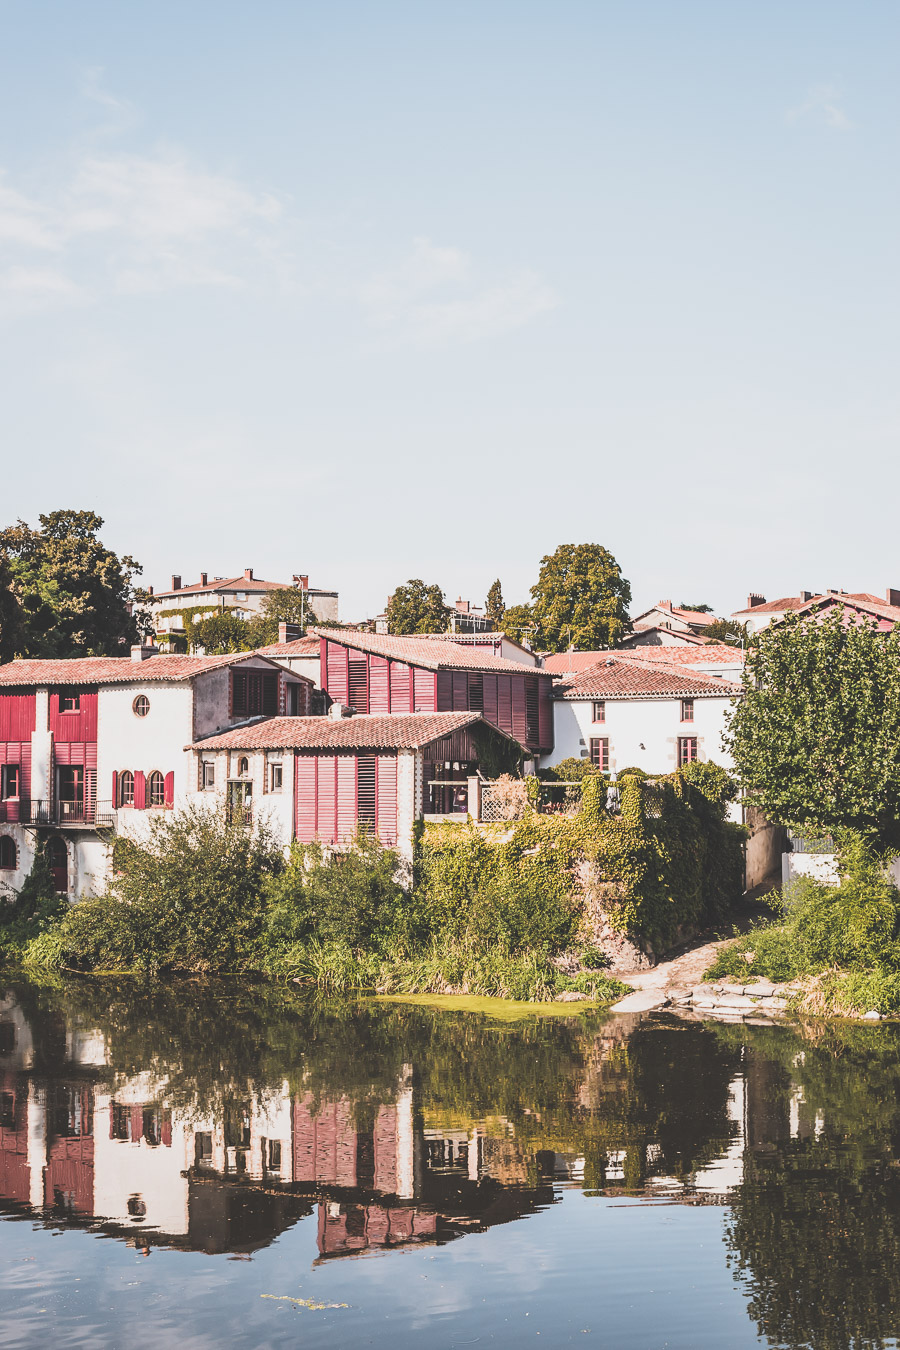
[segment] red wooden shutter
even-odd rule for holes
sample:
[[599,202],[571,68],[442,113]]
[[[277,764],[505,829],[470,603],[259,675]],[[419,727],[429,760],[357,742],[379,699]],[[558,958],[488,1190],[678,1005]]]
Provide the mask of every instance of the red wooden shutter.
[[134,809],[145,809],[146,805],[146,787],[145,774],[141,771],[135,771],[134,778]]
[[172,1124],[170,1112],[167,1110],[162,1113],[161,1130],[161,1142],[164,1147],[172,1148]]
[[174,772],[170,772],[165,775],[164,784],[164,804],[166,808],[172,808],[174,805]]
[[111,803],[114,810],[118,805],[118,772],[113,770],[112,777],[112,789]]
[[311,754],[300,754],[295,756],[295,832],[297,839],[303,842],[309,842],[316,838],[316,757]]

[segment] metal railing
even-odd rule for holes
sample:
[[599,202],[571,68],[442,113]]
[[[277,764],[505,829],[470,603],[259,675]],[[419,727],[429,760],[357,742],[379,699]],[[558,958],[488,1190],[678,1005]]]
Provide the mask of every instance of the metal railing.
[[82,800],[61,801],[22,798],[15,802],[4,802],[6,820],[11,823],[37,826],[114,828],[116,824],[116,814],[111,802],[94,802]]
[[833,854],[835,850],[835,844],[833,839],[829,834],[819,837],[795,835],[789,832],[788,839],[791,852],[811,854]]

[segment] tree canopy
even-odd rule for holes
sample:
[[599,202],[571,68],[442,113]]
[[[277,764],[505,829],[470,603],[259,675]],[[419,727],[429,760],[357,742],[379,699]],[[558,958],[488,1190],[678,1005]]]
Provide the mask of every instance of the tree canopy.
[[703,636],[711,640],[727,645],[739,647],[746,643],[748,636],[746,626],[734,620],[726,619],[717,619],[712,623],[706,626],[703,631]]
[[536,645],[552,652],[563,651],[571,645],[578,649],[593,649],[615,646],[631,628],[627,610],[631,600],[631,589],[613,555],[600,544],[564,544],[542,559],[537,584],[531,589]]
[[790,614],[752,639],[743,676],[743,696],[732,714],[729,741],[736,766],[750,799],[775,823],[816,830],[853,829],[870,839],[875,846],[900,851],[900,628],[885,635],[869,623],[846,619],[838,607],[822,618],[803,619]]
[[118,557],[98,539],[104,520],[92,511],[58,510],[39,517],[40,528],[34,529],[22,520],[0,531],[0,654],[5,660],[12,656],[60,658],[94,655],[117,655],[138,637],[142,615],[133,613],[134,602],[143,596],[132,584],[142,568],[131,556]]
[[527,603],[506,608],[499,626],[499,630],[512,640],[534,646],[534,634],[535,622],[532,607]]
[[398,586],[388,600],[387,609],[388,632],[397,635],[420,633],[442,633],[447,631],[451,610],[445,602],[443,592],[437,584],[426,585],[421,579],[411,579],[404,585]]
[[485,615],[493,631],[500,631],[506,609],[503,598],[501,582],[498,577],[492,584],[487,593],[485,608]]

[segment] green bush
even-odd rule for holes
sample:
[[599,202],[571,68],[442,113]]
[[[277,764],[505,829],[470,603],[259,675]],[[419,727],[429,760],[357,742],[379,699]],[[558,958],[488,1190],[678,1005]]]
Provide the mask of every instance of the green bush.
[[44,840],[37,839],[32,867],[19,892],[8,899],[0,899],[0,956],[8,960],[15,959],[29,942],[51,927],[68,908],[66,898],[56,892],[51,869],[46,854]]
[[782,897],[780,919],[773,924],[755,928],[722,950],[705,978],[712,979],[734,974],[757,975],[780,981],[813,975],[831,969],[891,977],[900,967],[900,893],[887,876],[885,858],[871,850],[860,836],[846,836],[839,847],[839,885],[828,885],[808,877],[798,878]]

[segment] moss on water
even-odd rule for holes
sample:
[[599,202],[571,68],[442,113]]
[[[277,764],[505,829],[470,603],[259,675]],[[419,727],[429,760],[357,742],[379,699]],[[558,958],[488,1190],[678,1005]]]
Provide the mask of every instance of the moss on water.
[[480,1014],[501,1021],[513,1021],[536,1017],[567,1017],[584,1012],[595,1012],[610,1005],[594,1000],[585,1000],[574,1002],[530,1002],[472,995],[428,994],[394,994],[376,996],[374,1001],[378,1002],[424,1006],[444,1011],[456,1011]]

